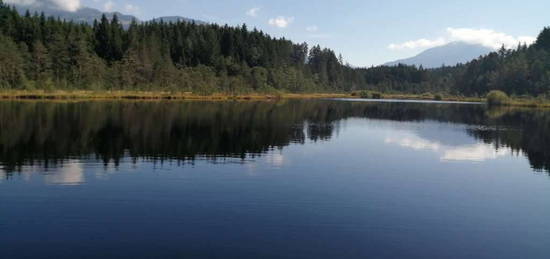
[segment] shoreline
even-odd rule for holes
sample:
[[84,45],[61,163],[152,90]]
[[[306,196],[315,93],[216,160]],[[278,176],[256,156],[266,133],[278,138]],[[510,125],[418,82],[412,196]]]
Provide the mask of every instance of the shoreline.
[[[444,96],[440,99],[435,98],[435,95],[425,95],[403,94],[383,94],[383,99],[413,100],[426,101],[438,101],[457,102],[478,103],[482,103],[488,105],[486,98],[474,97],[447,96]],[[505,107],[512,107],[535,108],[550,108],[550,100],[540,99],[534,98],[517,98],[511,97],[507,102],[496,106]]]
[[198,100],[196,101],[205,100],[205,101],[212,100],[267,100],[290,99],[311,99],[334,98],[352,98],[351,94],[327,93],[295,93],[273,94],[260,94],[262,93],[230,95],[228,94],[217,93],[210,95],[199,95],[187,92],[140,91],[85,91],[81,90],[67,91],[59,90],[51,91],[35,90],[37,91],[19,90],[11,90],[9,91],[0,91],[0,100],[93,100]]
[[[336,98],[365,99],[351,93],[298,93],[264,94],[259,93],[247,94],[239,94],[233,95],[221,93],[217,93],[210,95],[201,95],[188,92],[143,91],[96,91],[76,90],[72,91],[58,90],[51,91],[37,90],[9,90],[5,91],[0,91],[0,100],[26,100],[49,101],[78,100],[172,100],[209,101],[251,101],[291,99],[315,99]],[[486,98],[473,97],[445,96],[438,98],[434,95],[424,94],[382,94],[381,99],[407,100],[430,101],[465,102],[478,103],[487,103]],[[532,98],[510,98],[508,102],[499,106],[541,108],[550,108],[550,100],[544,100]]]

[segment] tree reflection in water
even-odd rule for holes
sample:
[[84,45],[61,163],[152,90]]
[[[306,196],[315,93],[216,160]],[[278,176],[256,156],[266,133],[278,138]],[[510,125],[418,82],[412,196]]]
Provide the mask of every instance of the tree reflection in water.
[[[473,146],[468,150],[455,150],[454,156],[462,154],[456,152],[492,152],[497,157],[499,148],[525,154],[535,170],[550,171],[550,137],[547,133],[550,128],[550,111],[527,109],[488,109],[482,105],[401,103],[377,103],[316,100],[302,101],[294,100],[277,102],[71,102],[64,103],[50,102],[0,102],[0,161],[4,173],[0,173],[0,181],[15,172],[20,172],[23,166],[38,166],[44,169],[61,166],[78,171],[78,165],[74,159],[96,159],[106,164],[113,163],[117,166],[124,157],[131,158],[134,162],[140,159],[156,162],[168,160],[190,163],[199,158],[214,162],[230,158],[243,159],[259,156],[271,150],[284,148],[292,143],[302,144],[308,141],[328,141],[338,131],[342,121],[349,118],[359,118],[418,122],[429,120],[466,125],[465,130],[473,137],[486,143],[483,147]],[[78,183],[77,174],[71,174],[72,179],[64,183]],[[52,177],[51,181],[63,181]],[[398,141],[388,138],[387,142]],[[452,152],[447,159],[452,159]]]

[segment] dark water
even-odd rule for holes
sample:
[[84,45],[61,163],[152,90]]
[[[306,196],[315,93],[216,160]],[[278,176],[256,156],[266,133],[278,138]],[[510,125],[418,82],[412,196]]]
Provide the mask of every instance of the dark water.
[[288,101],[271,103],[193,102],[87,102],[68,103],[0,102],[0,258],[542,258],[550,258],[550,111],[518,109],[488,109],[482,105],[427,103],[385,103],[334,101]]

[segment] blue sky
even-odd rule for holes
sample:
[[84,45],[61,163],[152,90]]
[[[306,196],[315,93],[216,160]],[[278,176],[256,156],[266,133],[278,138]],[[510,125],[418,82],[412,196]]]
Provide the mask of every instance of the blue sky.
[[[452,1],[418,0],[350,0],[332,1],[326,0],[308,1],[286,0],[270,1],[262,0],[94,0],[45,0],[65,6],[88,6],[110,11],[114,10],[133,14],[142,19],[164,16],[177,15],[223,24],[238,25],[245,23],[251,28],[255,27],[275,36],[285,37],[297,42],[306,42],[331,48],[342,54],[348,63],[358,66],[371,66],[414,55],[427,48],[458,40],[463,40],[488,46],[515,45],[520,41],[529,43],[544,26],[550,26],[550,1],[546,0],[503,1],[491,0],[476,1],[472,0]],[[22,1],[42,1],[40,0],[18,0]]]

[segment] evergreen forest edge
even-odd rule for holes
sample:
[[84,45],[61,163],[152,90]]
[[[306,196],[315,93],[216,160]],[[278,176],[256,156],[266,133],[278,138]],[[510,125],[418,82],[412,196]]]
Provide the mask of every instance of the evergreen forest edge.
[[202,25],[187,22],[167,23],[160,21],[141,23],[134,22],[125,30],[116,16],[111,21],[105,17],[91,25],[65,21],[39,14],[19,15],[18,11],[0,1],[0,91],[28,90],[154,91],[187,92],[199,95],[222,94],[232,95],[258,93],[272,94],[291,93],[328,93],[379,92],[390,94],[409,94],[420,95],[430,93],[445,95],[472,97],[484,96],[491,91],[498,90],[512,96],[546,99],[550,96],[550,27],[544,28],[532,46],[520,45],[513,49],[501,49],[467,63],[433,69],[405,65],[356,68],[344,63],[343,59],[332,50],[318,46],[309,47],[306,43],[296,44],[284,38],[274,38],[256,29],[249,30],[246,25],[235,27],[214,24]]

